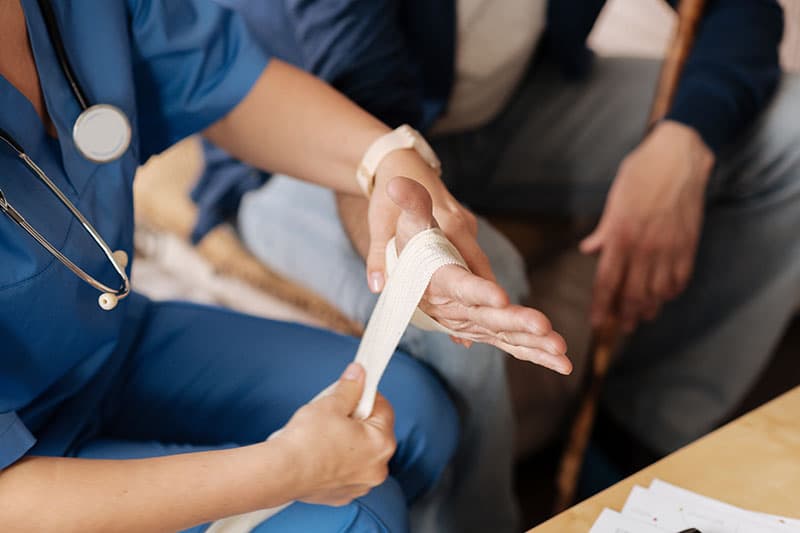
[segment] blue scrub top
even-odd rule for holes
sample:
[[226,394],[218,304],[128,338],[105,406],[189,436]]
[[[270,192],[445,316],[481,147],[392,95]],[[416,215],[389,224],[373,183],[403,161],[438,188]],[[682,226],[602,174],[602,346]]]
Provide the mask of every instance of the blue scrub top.
[[[81,110],[59,65],[35,0],[22,0],[27,27],[48,111],[58,131],[58,140],[48,136],[31,103],[0,75],[0,127],[7,130],[97,229],[113,250],[123,249],[133,258],[133,221],[132,182],[137,166],[177,141],[216,122],[243,99],[268,62],[266,54],[251,39],[237,15],[207,0],[121,0],[52,2],[70,61],[90,102],[114,104],[128,114],[133,130],[132,145],[120,160],[104,164],[91,163],[79,155],[71,139],[72,126]],[[98,400],[85,390],[99,391],[117,375],[142,320],[144,299],[134,294],[109,313],[97,305],[98,291],[81,281],[7,217],[0,214],[0,470],[29,452],[51,455],[64,455],[83,430]],[[27,169],[11,151],[0,147],[0,186],[11,204],[68,257],[101,281],[116,287],[119,279],[96,245],[69,212]],[[59,428],[47,422],[56,411],[65,422]],[[63,418],[65,410],[75,414]]]

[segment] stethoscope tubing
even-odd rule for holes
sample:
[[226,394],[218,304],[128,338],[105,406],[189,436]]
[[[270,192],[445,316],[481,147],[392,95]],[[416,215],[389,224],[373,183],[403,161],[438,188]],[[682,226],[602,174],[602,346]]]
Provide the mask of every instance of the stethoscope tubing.
[[48,0],[38,0],[38,4],[51,42],[59,63],[68,83],[82,110],[87,110],[91,105],[81,86],[69,60],[51,2]]
[[0,138],[12,147],[17,153],[22,162],[31,170],[62,203],[81,224],[110,262],[122,281],[121,287],[117,289],[112,288],[97,280],[79,267],[54,246],[19,213],[9,202],[0,189],[0,210],[4,211],[10,218],[27,232],[42,246],[81,279],[99,291],[111,294],[120,299],[125,298],[130,292],[130,282],[124,267],[118,263],[110,248],[95,228],[41,169],[4,130],[0,129]]
[[[0,127],[0,139],[11,147],[23,163],[61,202],[79,222],[101,250],[122,280],[121,286],[117,289],[113,289],[90,275],[67,257],[54,246],[18,212],[0,188],[0,209],[50,253],[79,278],[102,293],[99,302],[101,307],[106,310],[113,309],[118,301],[129,295],[131,290],[129,279],[126,272],[127,259],[118,260],[100,234],[94,227],[42,170],[26,153],[16,140]],[[67,54],[51,2],[47,0],[38,0],[38,5],[46,27],[48,35],[63,73],[69,86],[84,114],[102,106],[92,106],[78,81]],[[73,130],[73,137],[80,152],[85,153],[78,144],[77,134]],[[120,116],[127,121],[123,113],[119,112]],[[95,162],[106,162],[102,160]]]

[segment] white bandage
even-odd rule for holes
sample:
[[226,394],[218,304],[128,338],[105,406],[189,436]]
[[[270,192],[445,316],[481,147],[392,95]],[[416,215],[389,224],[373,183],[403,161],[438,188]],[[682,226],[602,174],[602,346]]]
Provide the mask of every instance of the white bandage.
[[[465,261],[458,251],[440,230],[432,233],[428,230],[427,234],[436,236],[425,236],[426,244],[433,243],[434,239],[438,241],[440,246],[439,252],[447,255],[447,262],[442,265],[449,264],[455,264],[469,271],[469,269]],[[441,324],[425,313],[421,309],[417,307],[412,316],[410,323],[422,330],[439,332],[458,337],[464,337],[461,333],[452,330]],[[398,262],[398,256],[394,237],[387,245],[385,258],[387,274],[391,276]]]
[[426,328],[431,327],[431,322],[440,328],[444,328],[416,308],[420,301],[434,273],[440,268],[447,265],[458,265],[466,268],[466,264],[457,250],[439,229],[428,229],[412,237],[397,259],[394,238],[387,245],[387,267],[388,279],[368,323],[355,358],[366,370],[366,381],[363,395],[354,414],[361,419],[368,417],[372,410],[379,381],[402,336],[413,316],[421,317],[428,320],[424,324]]
[[[434,273],[440,268],[447,265],[457,265],[467,269],[466,262],[440,229],[427,229],[411,238],[398,258],[394,238],[387,245],[386,260],[388,279],[369,320],[355,358],[365,369],[366,377],[363,393],[353,416],[362,419],[369,417],[373,409],[379,382],[403,334],[412,318],[415,326],[428,330],[434,330],[458,336],[458,333],[449,330],[421,311],[417,307]],[[288,504],[280,507],[239,515],[214,522],[206,533],[248,533],[259,524],[285,508]],[[322,396],[332,389],[328,388],[317,397]]]

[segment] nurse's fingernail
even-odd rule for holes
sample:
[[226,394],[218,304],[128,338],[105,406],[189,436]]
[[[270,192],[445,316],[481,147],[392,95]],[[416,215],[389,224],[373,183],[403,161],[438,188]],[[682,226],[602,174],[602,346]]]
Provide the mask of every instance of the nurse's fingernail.
[[369,284],[370,288],[373,293],[378,293],[382,290],[384,283],[384,277],[382,272],[372,272],[369,277]]
[[363,369],[360,364],[354,363],[350,363],[341,376],[342,380],[351,381],[358,381],[363,373]]

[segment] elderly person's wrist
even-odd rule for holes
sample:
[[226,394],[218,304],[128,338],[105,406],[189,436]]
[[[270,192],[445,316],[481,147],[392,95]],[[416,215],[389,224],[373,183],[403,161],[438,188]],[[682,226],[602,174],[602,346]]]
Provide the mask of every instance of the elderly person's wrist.
[[677,121],[665,120],[658,123],[650,134],[645,142],[652,142],[660,144],[665,151],[677,154],[686,158],[690,165],[692,171],[685,175],[685,178],[695,181],[700,181],[705,186],[714,167],[716,158],[714,153],[705,142],[700,134],[692,127]]

